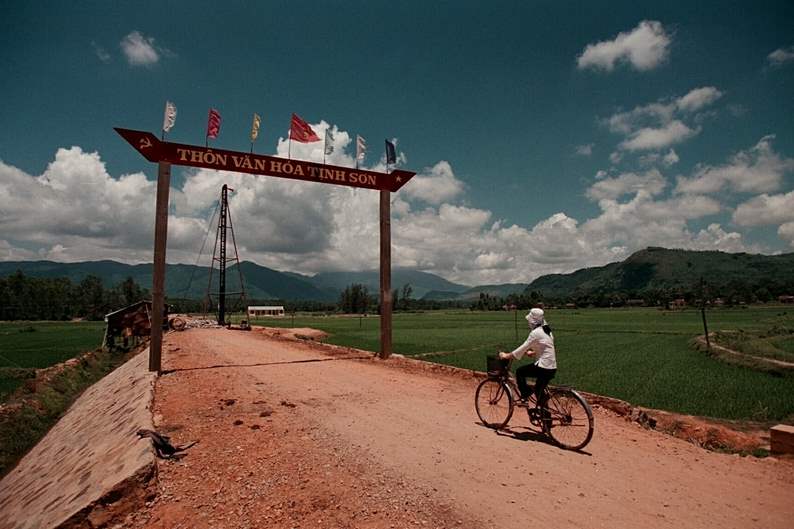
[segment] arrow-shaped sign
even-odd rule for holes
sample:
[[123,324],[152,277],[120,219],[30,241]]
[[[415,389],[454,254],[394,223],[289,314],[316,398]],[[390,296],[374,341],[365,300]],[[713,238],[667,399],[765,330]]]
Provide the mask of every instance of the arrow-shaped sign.
[[270,156],[161,141],[149,132],[115,128],[118,133],[150,162],[167,162],[172,164],[271,176],[362,188],[396,191],[411,179],[416,173],[397,169],[391,173],[382,173],[360,169],[322,164],[298,160],[293,160]]

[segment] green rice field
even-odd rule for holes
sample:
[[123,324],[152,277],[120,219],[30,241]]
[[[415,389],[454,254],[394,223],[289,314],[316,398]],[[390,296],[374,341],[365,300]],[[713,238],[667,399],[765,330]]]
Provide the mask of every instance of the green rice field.
[[[703,331],[701,313],[695,310],[665,311],[650,308],[614,309],[548,310],[547,318],[555,333],[559,368],[555,383],[572,385],[579,389],[626,400],[637,405],[696,415],[728,419],[749,419],[763,421],[794,420],[794,377],[777,376],[721,362],[694,349],[689,342]],[[510,350],[525,340],[527,331],[523,313],[501,312],[440,311],[423,313],[396,313],[393,318],[393,350],[409,356],[427,353],[448,353],[440,356],[428,356],[425,360],[484,371],[485,356],[499,350]],[[255,324],[276,327],[313,327],[329,333],[329,343],[375,351],[379,350],[379,317],[299,315],[295,317],[271,318],[251,322]],[[794,328],[794,309],[785,307],[751,307],[730,309],[714,309],[707,312],[709,331],[730,330],[762,331],[776,326]]]
[[[105,324],[101,322],[0,322],[0,398],[20,385],[22,381],[19,377],[19,370],[35,368],[44,368],[74,357],[85,351],[93,350],[101,345]],[[4,372],[15,370],[17,376],[7,376]]]

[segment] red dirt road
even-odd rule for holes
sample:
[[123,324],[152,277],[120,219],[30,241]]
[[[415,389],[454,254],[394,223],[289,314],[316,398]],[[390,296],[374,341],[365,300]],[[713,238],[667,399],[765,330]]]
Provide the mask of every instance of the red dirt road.
[[472,402],[477,379],[405,367],[406,362],[348,358],[362,355],[337,349],[324,353],[321,346],[269,338],[260,333],[210,329],[193,329],[165,337],[164,373],[156,384],[155,425],[177,444],[199,440],[181,460],[160,462],[158,498],[126,519],[125,526],[159,528],[259,527],[374,528],[430,527],[503,528],[549,527],[576,528],[791,528],[794,524],[794,464],[790,461],[711,453],[688,443],[630,423],[606,410],[596,409],[596,432],[586,454],[562,451],[528,429],[526,415],[515,413],[512,434],[499,434],[479,424]]

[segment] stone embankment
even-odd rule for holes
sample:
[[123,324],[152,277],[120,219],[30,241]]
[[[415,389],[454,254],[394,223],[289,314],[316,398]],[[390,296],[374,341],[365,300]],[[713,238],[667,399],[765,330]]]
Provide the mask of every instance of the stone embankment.
[[129,510],[137,508],[149,496],[153,495],[156,470],[154,452],[148,439],[139,439],[135,432],[142,428],[153,429],[151,411],[155,375],[147,370],[148,350],[145,350],[92,386],[72,405],[64,416],[0,483],[0,529],[33,529],[97,527],[124,516]]

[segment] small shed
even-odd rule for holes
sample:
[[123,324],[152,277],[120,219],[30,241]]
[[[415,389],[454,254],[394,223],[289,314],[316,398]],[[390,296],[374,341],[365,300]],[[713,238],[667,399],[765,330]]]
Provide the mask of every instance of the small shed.
[[285,311],[283,306],[248,306],[248,315],[249,319],[260,317],[281,317],[285,316]]
[[[142,300],[105,315],[106,328],[104,342],[104,347],[113,348],[116,344],[116,338],[123,338],[123,347],[128,347],[131,339],[135,343],[139,338],[151,335],[151,320],[152,302],[148,300]],[[168,308],[167,304],[164,308],[163,321],[163,328],[168,329]]]

